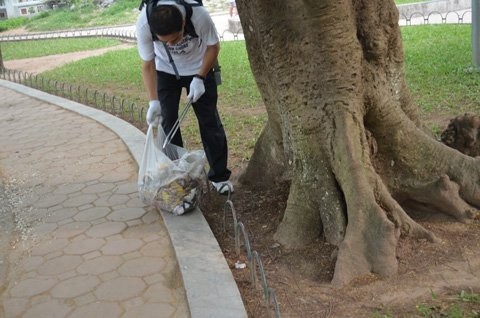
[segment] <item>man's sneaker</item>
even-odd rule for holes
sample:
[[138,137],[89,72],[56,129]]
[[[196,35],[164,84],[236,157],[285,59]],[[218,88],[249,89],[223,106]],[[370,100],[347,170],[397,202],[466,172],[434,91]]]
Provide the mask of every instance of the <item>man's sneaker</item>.
[[231,182],[227,180],[227,181],[216,182],[212,182],[212,184],[218,193],[223,195],[227,195],[229,193],[231,194],[235,191]]
[[195,205],[191,202],[184,200],[181,204],[177,206],[173,209],[172,214],[179,216],[191,211],[195,208]]
[[172,211],[173,214],[178,216],[194,210],[195,209],[198,202],[197,199],[196,193],[196,189],[192,189],[188,195],[184,197],[182,203],[176,206]]

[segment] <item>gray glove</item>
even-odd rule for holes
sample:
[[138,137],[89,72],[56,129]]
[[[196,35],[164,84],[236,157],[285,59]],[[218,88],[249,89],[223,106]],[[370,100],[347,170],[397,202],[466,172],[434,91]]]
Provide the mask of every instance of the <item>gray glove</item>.
[[149,107],[147,112],[146,119],[148,125],[152,125],[158,126],[161,116],[161,105],[159,101],[157,100],[153,100],[149,102]]
[[187,98],[190,102],[195,103],[205,92],[205,88],[204,83],[202,79],[197,77],[194,77],[191,82],[190,85],[189,93],[187,97]]

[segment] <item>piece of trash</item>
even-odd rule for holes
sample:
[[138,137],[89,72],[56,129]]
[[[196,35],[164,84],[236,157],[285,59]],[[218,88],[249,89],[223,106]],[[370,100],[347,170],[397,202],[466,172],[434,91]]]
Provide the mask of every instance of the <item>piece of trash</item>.
[[246,268],[246,264],[244,263],[239,262],[241,261],[237,261],[235,264],[235,268],[238,269],[242,269]]

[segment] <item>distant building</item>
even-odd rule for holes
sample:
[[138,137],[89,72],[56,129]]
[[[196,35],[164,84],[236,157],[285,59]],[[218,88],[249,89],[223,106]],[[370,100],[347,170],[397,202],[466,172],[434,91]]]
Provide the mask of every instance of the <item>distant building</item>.
[[6,19],[16,17],[33,15],[39,12],[46,10],[47,8],[45,4],[46,0],[0,0],[0,19]]

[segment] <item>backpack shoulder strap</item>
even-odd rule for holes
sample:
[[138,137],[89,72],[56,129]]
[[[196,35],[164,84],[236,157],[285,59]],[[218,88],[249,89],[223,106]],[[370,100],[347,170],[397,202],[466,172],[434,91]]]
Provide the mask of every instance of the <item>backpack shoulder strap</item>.
[[156,0],[144,0],[142,1],[146,2],[146,14],[147,20],[150,26],[150,22],[151,14],[154,8],[157,4],[158,1]]
[[198,37],[192,22],[191,19],[193,12],[192,6],[202,6],[201,1],[199,2],[196,0],[194,1],[197,3],[193,4],[188,3],[184,0],[175,0],[178,4],[183,6],[185,9],[186,14],[185,25],[185,29],[186,33],[193,37]]

